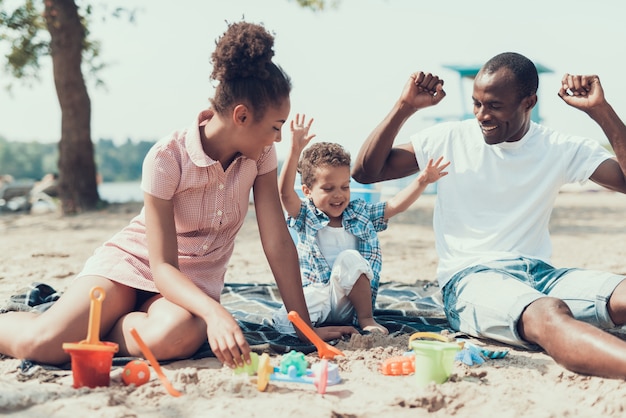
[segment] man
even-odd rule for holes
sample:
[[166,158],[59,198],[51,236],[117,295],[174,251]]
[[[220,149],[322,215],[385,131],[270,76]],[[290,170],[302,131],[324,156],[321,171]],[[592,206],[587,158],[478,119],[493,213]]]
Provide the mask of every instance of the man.
[[492,58],[483,66],[475,78],[472,97],[475,120],[443,123],[424,130],[413,136],[410,143],[393,146],[393,142],[405,121],[418,110],[437,104],[445,97],[442,80],[432,74],[420,72],[412,75],[392,110],[374,130],[363,145],[355,162],[353,177],[363,184],[403,177],[415,173],[431,158],[442,155],[451,161],[449,175],[439,181],[433,222],[439,259],[437,278],[441,287],[447,317],[452,328],[480,338],[489,338],[520,347],[542,348],[560,364],[573,372],[626,379],[626,342],[602,330],[626,324],[626,277],[606,272],[555,268],[550,265],[551,248],[548,225],[553,205],[562,184],[590,180],[612,190],[626,194],[626,127],[606,100],[598,77],[565,74],[558,95],[568,104],[586,113],[602,128],[615,152],[616,158],[592,140],[559,133],[531,121],[531,112],[537,101],[538,73],[532,61],[517,53],[503,53]]

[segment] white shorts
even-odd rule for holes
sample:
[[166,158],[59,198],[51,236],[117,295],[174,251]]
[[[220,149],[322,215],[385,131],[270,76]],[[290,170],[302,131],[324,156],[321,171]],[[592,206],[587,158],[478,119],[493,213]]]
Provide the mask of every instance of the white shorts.
[[[373,277],[373,272],[367,260],[356,250],[345,250],[338,255],[331,271],[331,277],[329,283],[314,283],[303,288],[304,295],[312,324],[317,327],[325,323],[340,324],[352,324],[354,309],[347,296],[348,296],[357,280],[364,274],[370,281]],[[273,316],[274,327],[280,332],[286,334],[295,334],[295,330],[288,318],[286,309],[283,305]]]

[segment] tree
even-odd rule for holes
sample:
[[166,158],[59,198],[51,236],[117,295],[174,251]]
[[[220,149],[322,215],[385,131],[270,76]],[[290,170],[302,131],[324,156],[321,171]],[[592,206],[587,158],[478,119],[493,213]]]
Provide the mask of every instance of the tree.
[[50,54],[52,58],[54,80],[60,106],[62,110],[61,137],[59,144],[59,195],[64,213],[75,213],[80,211],[94,209],[99,201],[93,145],[91,138],[91,104],[81,69],[83,45],[85,38],[85,28],[82,23],[74,0],[46,0],[44,16],[51,39],[50,44]]
[[[7,67],[16,79],[36,79],[40,68],[39,61],[43,56],[49,55],[52,59],[54,82],[61,110],[61,137],[59,143],[59,192],[63,213],[70,214],[91,210],[97,207],[100,201],[97,186],[93,143],[91,137],[91,105],[83,73],[83,63],[87,64],[94,73],[100,68],[93,64],[98,54],[98,45],[88,40],[87,18],[91,15],[92,8],[89,4],[81,11],[74,0],[43,0],[43,13],[32,0],[26,0],[18,7],[10,12],[5,11],[3,0],[0,1],[0,41],[10,41],[10,51],[7,55]],[[116,9],[114,13],[119,15],[121,9]],[[128,12],[132,21],[134,13]]]
[[[22,4],[10,12],[5,11],[4,0],[0,0],[0,41],[8,41],[11,47],[7,57],[7,67],[16,79],[37,78],[40,57],[50,55],[52,59],[54,81],[62,115],[61,136],[59,143],[59,195],[64,215],[95,209],[100,201],[97,186],[93,143],[91,137],[91,104],[82,68],[85,63],[93,70],[97,70],[93,60],[98,54],[98,44],[88,41],[88,20],[93,7],[85,0],[86,6],[80,10],[75,0],[43,0],[43,13],[34,0],[23,0]],[[323,10],[326,4],[336,5],[339,0],[296,0],[300,6],[314,11]],[[134,11],[118,8],[111,13],[116,17],[127,13],[130,20],[134,20]]]

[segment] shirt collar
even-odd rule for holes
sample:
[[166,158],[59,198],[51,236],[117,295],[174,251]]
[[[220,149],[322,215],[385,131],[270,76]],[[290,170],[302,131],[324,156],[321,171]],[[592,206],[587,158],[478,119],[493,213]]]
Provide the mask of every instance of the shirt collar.
[[502,149],[517,149],[523,147],[528,141],[530,137],[532,137],[536,128],[536,124],[531,121],[528,130],[520,140],[512,142],[503,142],[493,145]]
[[217,162],[205,154],[202,145],[200,133],[200,129],[205,126],[208,121],[213,117],[214,113],[211,109],[207,109],[200,112],[192,126],[188,131],[186,136],[185,147],[190,158],[195,165],[199,167],[207,167]]
[[[311,199],[306,199],[306,203],[311,211],[315,214],[322,225],[325,226],[329,221],[329,217],[322,211],[315,206]],[[350,201],[342,215],[342,223],[357,217],[357,213],[355,207],[358,201],[354,200],[355,201]]]

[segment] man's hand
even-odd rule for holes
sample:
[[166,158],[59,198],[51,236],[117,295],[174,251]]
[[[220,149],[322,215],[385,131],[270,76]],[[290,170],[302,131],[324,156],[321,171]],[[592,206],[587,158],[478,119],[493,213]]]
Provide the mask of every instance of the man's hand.
[[603,88],[597,75],[577,75],[565,74],[562,80],[561,87],[558,93],[565,103],[571,106],[587,113],[600,105],[606,104]]
[[443,89],[444,81],[437,76],[429,73],[420,72],[412,73],[401,95],[401,101],[417,110],[438,104],[447,95]]

